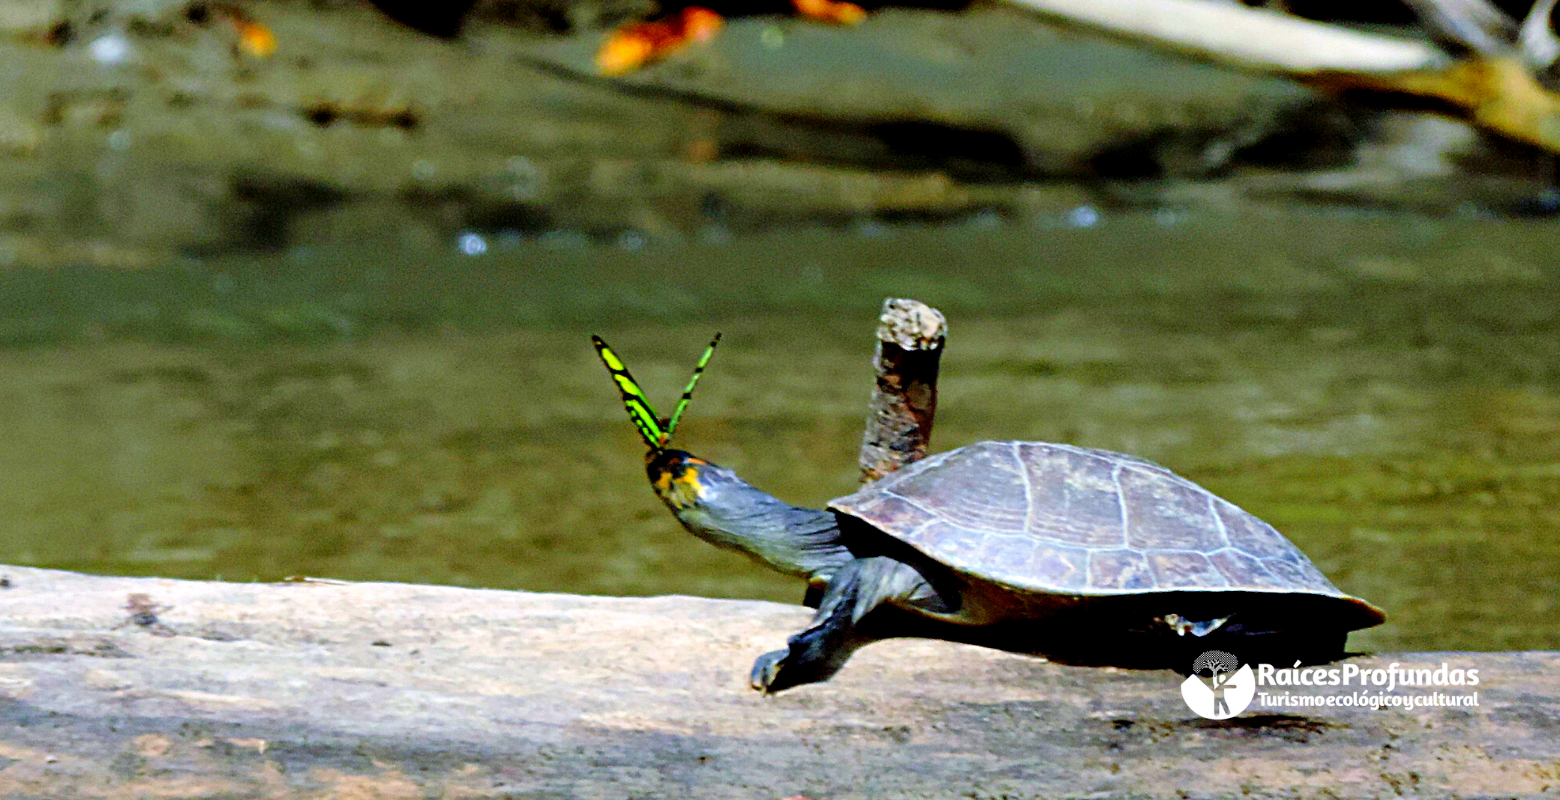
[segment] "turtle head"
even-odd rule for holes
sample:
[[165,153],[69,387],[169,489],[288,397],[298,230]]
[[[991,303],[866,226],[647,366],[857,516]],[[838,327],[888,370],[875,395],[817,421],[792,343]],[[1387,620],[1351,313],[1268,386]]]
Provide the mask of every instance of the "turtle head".
[[651,450],[646,456],[646,472],[653,489],[666,505],[676,513],[701,505],[706,495],[716,484],[723,483],[729,471],[714,465],[685,451],[672,449]]
[[718,332],[700,357],[672,415],[668,418],[658,417],[637,381],[632,377],[623,361],[603,339],[596,335],[591,338],[599,356],[619,390],[624,407],[647,448],[645,459],[647,477],[655,492],[688,529],[703,537],[712,529],[721,527],[711,515],[738,518],[750,517],[754,506],[777,500],[745,483],[730,470],[718,466],[685,451],[668,446],[696,386],[720,339]]
[[821,581],[850,556],[839,541],[838,522],[833,512],[792,506],[743,481],[732,471],[681,450],[664,448],[647,455],[646,470],[653,489],[686,530],[714,546],[743,553],[783,573],[806,577],[811,582]]
[[838,539],[838,524],[833,512],[792,506],[746,483],[735,473],[685,451],[668,447],[677,425],[690,400],[693,391],[720,338],[718,333],[701,356],[673,414],[668,418],[658,417],[620,357],[599,337],[591,337],[598,353],[618,388],[629,416],[647,447],[645,471],[653,489],[689,532],[717,546],[742,552],[782,572],[820,580],[849,557]]
[[619,390],[625,409],[647,447],[645,459],[647,476],[658,496],[681,518],[684,512],[699,506],[709,494],[709,490],[720,485],[741,482],[733,473],[684,451],[667,447],[691,399],[692,394],[720,339],[718,332],[699,359],[671,417],[663,418],[656,415],[645,394],[624,363],[603,339],[597,336],[591,337],[597,352]]

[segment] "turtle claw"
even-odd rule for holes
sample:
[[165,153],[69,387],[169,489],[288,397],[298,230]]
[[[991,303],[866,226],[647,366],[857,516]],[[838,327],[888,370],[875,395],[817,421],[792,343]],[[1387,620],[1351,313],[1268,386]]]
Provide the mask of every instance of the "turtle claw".
[[790,654],[790,649],[784,649],[766,653],[757,658],[752,669],[750,680],[750,684],[754,689],[767,694],[771,693],[771,687],[775,685],[786,659]]

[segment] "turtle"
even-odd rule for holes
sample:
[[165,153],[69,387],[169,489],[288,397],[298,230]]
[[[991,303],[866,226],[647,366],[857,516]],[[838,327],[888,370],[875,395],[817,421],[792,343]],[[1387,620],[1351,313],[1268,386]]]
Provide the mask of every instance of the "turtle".
[[1262,520],[1161,465],[1132,455],[1069,444],[1020,441],[983,441],[925,457],[816,509],[791,505],[745,482],[733,471],[668,445],[719,339],[718,333],[701,357],[671,418],[659,418],[622,361],[600,337],[591,338],[646,446],[645,471],[656,494],[690,533],[714,545],[744,554],[773,569],[805,580],[815,613],[807,628],[788,638],[786,647],[758,656],[749,675],[752,687],[767,693],[832,676],[865,637],[863,619],[880,607],[922,626],[911,631],[1086,662],[1169,666],[1215,648],[1243,653],[1244,659],[1327,661],[1342,655],[1348,632],[1383,623],[1384,611],[1335,587],[1292,542]]

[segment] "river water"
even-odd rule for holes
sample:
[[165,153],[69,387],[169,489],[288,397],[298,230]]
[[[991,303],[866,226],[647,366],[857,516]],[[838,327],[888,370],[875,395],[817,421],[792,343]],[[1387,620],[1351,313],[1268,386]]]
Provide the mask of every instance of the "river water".
[[1342,588],[1386,608],[1389,622],[1352,640],[1369,649],[1560,648],[1560,269],[1560,229],[1546,223],[1253,207],[1208,211],[1113,212],[1091,208],[1023,222],[989,215],[932,227],[869,224],[734,238],[715,228],[690,241],[591,241],[558,233],[388,254],[337,247],[183,262],[145,271],[15,270],[0,273],[0,519],[0,562],[118,573],[266,581],[301,575],[577,592],[798,599],[800,586],[687,536],[644,485],[640,447],[586,338],[599,332],[618,348],[653,397],[669,405],[712,330],[726,335],[683,425],[680,443],[792,502],[818,505],[853,488],[877,307],[884,296],[911,296],[939,306],[951,321],[933,449],[993,438],[1048,440],[1126,451],[1161,462],[1275,524]]

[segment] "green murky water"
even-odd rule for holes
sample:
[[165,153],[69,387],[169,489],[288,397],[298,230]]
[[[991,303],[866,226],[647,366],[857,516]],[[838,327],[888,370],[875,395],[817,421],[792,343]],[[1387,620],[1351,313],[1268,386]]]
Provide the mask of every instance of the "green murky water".
[[439,253],[294,252],[274,259],[195,262],[139,273],[16,270],[0,273],[0,562],[118,573],[270,580],[296,574],[594,593],[681,593],[796,600],[800,587],[685,535],[644,486],[638,445],[585,338],[596,331],[615,343],[653,394],[670,399],[713,328],[727,335],[684,425],[683,444],[793,502],[818,504],[853,487],[877,304],[884,295],[914,296],[942,307],[951,321],[934,446],[940,450],[991,437],[1054,440],[1133,452],[1166,464],[1276,524],[1339,585],[1388,609],[1389,624],[1357,636],[1356,646],[1387,649],[1560,648],[1560,265],[1560,227],[1538,223],[1332,215],[1302,211],[1109,216],[1090,228],[995,222],[931,229],[880,228],[626,248],[552,240],[495,246],[479,259]]

